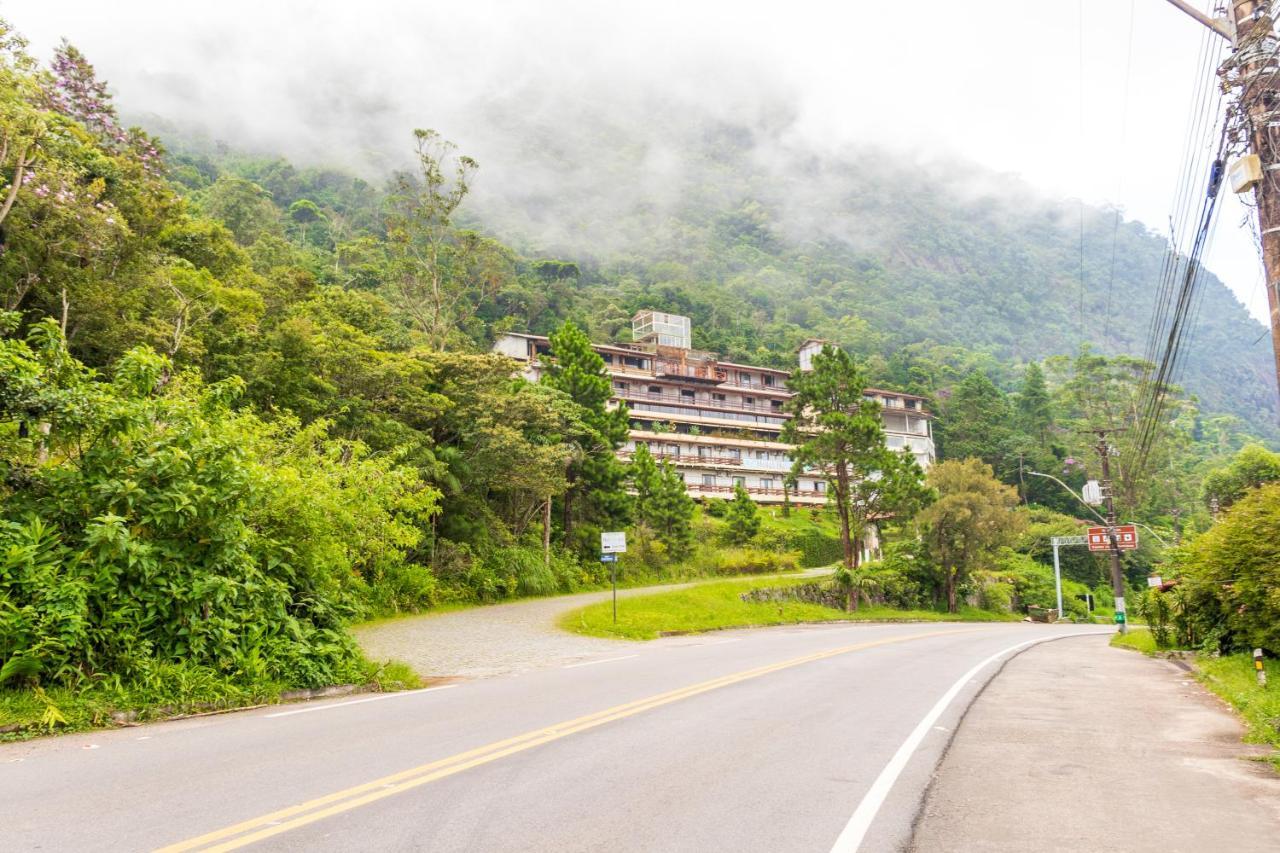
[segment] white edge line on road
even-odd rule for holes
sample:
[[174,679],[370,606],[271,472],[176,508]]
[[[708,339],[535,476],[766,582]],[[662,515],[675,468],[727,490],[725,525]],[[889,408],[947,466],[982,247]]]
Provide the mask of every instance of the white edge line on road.
[[573,668],[593,665],[629,659],[639,657],[637,653],[628,655],[603,659],[582,662],[566,665],[562,668]]
[[831,849],[831,853],[856,853],[896,780],[933,725],[959,693],[983,668],[1007,654],[1030,645],[1066,637],[1089,636],[1108,632],[1082,632],[1059,634],[1030,640],[1010,646],[986,658],[971,668],[949,688],[928,712],[898,749],[874,781]]
[[376,696],[336,703],[307,707],[264,715],[264,718],[275,718],[345,707],[352,705],[416,695],[429,692],[451,689],[459,685],[454,684],[421,689],[383,694]]

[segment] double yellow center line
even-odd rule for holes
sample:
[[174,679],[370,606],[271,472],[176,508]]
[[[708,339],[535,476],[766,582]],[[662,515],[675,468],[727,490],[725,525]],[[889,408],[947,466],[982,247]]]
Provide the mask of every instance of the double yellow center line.
[[162,848],[158,853],[177,853],[181,851],[229,851],[281,834],[490,762],[578,733],[668,704],[785,669],[873,647],[969,631],[973,628],[913,634],[848,645],[724,676],[631,702],[493,743],[335,792]]

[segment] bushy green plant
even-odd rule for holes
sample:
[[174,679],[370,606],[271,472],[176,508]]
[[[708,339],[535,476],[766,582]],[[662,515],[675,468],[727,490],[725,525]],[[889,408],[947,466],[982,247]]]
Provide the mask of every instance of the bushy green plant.
[[[0,434],[0,448],[8,480],[0,519],[0,683],[71,684],[101,672],[139,678],[159,663],[180,662],[229,676],[264,678],[305,686],[333,683],[356,674],[360,657],[342,623],[360,611],[367,570],[394,564],[416,540],[415,522],[431,513],[435,494],[389,460],[370,461],[357,445],[339,446],[322,440],[323,424],[301,433],[286,422],[270,425],[231,407],[240,386],[235,380],[206,386],[191,374],[174,374],[168,361],[143,347],[129,352],[117,364],[111,381],[102,381],[68,355],[58,327],[48,322],[36,325],[26,340],[0,341],[0,396],[9,425]],[[14,421],[35,421],[36,429],[17,430]]]
[[1194,624],[1195,644],[1210,636],[1222,636],[1224,647],[1247,650],[1259,646],[1272,654],[1280,653],[1280,546],[1280,482],[1262,485],[1247,492],[1209,530],[1173,553],[1171,561],[1183,588],[1189,623]]
[[799,567],[796,555],[746,546],[744,547],[703,549],[687,564],[693,572],[700,575],[720,575],[757,574],[797,570]]
[[712,498],[702,502],[703,509],[706,514],[714,518],[724,518],[727,513],[729,502],[725,500]]
[[729,542],[737,544],[746,543],[759,532],[761,524],[758,508],[742,485],[739,483],[734,486],[734,497],[728,504],[725,516],[726,532]]

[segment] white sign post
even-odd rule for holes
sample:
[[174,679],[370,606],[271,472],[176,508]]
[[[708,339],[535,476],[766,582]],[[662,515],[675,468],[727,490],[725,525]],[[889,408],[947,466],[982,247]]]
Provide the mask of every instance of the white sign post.
[[614,531],[612,532],[601,532],[601,561],[610,563],[611,569],[611,579],[613,594],[613,623],[617,623],[617,595],[616,576],[617,554],[626,552],[626,536],[625,531]]
[[617,531],[613,532],[601,532],[601,554],[609,554],[624,553],[627,551],[625,531]]

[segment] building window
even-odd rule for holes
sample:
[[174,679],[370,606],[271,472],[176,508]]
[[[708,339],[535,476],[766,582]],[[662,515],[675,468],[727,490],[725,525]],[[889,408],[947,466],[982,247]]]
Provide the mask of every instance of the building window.
[[681,389],[680,393],[682,398],[686,400],[693,401],[696,395],[694,390]]
[[781,411],[783,404],[781,400],[771,400],[771,408],[776,411]]
[[718,402],[723,403],[726,399],[726,395],[722,393],[716,393],[712,392],[712,398],[713,402]]
[[825,481],[820,480],[814,482],[814,490],[819,493],[825,493],[827,485]]
[[774,482],[772,479],[762,478],[760,481],[760,487],[763,489],[768,489],[772,490],[774,487]]
[[628,383],[624,382],[614,382],[614,390],[625,394],[628,390]]
[[648,393],[652,395],[660,395],[662,390],[660,386],[656,386],[652,385],[647,387]]
[[613,364],[613,358],[612,354],[606,353],[602,353],[601,356],[603,360],[606,364]]
[[907,409],[913,410],[917,408],[917,400],[906,400],[905,405]]
[[749,386],[752,384],[751,374],[739,371],[737,375],[739,384]]
[[705,486],[716,486],[716,476],[711,474],[704,474],[702,477],[702,484]]
[[762,382],[764,386],[771,387],[775,385],[775,379],[772,375],[764,374],[762,376]]
[[733,480],[735,486],[746,486],[745,477],[735,476]]
[[755,402],[755,398],[751,397],[744,397],[743,401],[745,406],[754,406]]

